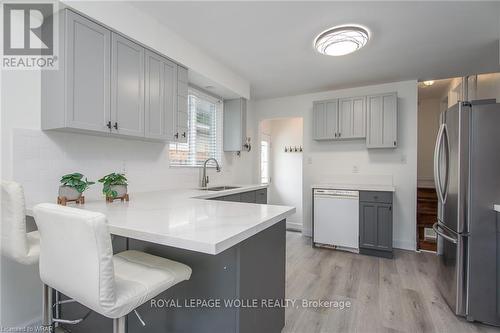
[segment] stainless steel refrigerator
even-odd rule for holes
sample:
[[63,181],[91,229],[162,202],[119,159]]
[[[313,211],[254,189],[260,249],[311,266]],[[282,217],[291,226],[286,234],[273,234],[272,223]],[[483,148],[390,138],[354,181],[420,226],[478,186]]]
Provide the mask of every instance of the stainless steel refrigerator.
[[494,204],[500,204],[500,105],[493,100],[483,100],[470,102],[460,102],[441,114],[441,123],[436,142],[434,158],[434,174],[436,189],[439,201],[438,220],[433,227],[438,236],[438,288],[452,310],[457,314],[472,320],[500,326],[500,222],[494,209]]

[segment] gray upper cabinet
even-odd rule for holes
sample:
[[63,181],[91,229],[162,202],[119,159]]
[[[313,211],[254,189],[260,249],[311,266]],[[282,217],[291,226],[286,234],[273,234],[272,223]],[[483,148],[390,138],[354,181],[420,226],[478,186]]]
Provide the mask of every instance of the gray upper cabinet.
[[226,152],[236,152],[241,151],[246,139],[246,99],[242,98],[227,100],[224,101],[223,119],[223,150]]
[[367,96],[367,148],[397,148],[397,93],[386,94]]
[[188,71],[185,67],[178,66],[178,84],[177,107],[177,111],[174,116],[174,123],[176,126],[174,137],[176,142],[185,143],[187,142],[188,122],[189,121],[188,114]]
[[338,134],[338,100],[334,100],[322,101],[318,101],[313,103],[313,138],[316,140],[326,140],[333,139],[337,138]]
[[397,93],[388,93],[386,94],[344,98],[313,102],[312,124],[313,128],[313,140],[319,140],[366,139],[366,144],[368,148],[393,148],[397,147]]
[[146,50],[145,55],[145,136],[149,138],[167,140],[173,140],[174,130],[176,130],[174,112],[177,108],[177,65],[165,58],[151,51]]
[[365,97],[356,97],[354,98],[344,98],[339,100],[339,123],[338,138],[345,139],[366,138],[366,112]]
[[107,125],[110,119],[110,55],[111,35],[110,31],[95,23],[70,11],[66,11],[61,20],[60,40],[66,42],[66,49],[61,47],[60,68],[56,71],[42,71],[42,111],[42,129],[65,128],[80,129],[101,132],[109,132]]
[[145,51],[143,47],[113,32],[112,37],[112,68],[111,75],[112,79],[111,92],[111,119],[113,130],[122,135],[137,136],[142,137],[145,135],[144,116],[144,58]]
[[125,37],[65,7],[57,13],[59,28],[59,70],[42,71],[41,97],[42,103],[41,122],[43,130],[66,130],[82,132],[145,138],[166,141],[176,140],[176,133],[180,142],[187,142],[188,112],[187,108],[188,74],[187,69],[148,49],[139,43]]

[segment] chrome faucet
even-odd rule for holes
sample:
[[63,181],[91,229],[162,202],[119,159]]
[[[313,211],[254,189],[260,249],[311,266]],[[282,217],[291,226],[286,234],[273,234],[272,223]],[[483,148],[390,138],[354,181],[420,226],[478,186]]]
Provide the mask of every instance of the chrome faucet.
[[206,174],[206,170],[207,164],[210,160],[213,160],[215,162],[216,166],[216,171],[220,173],[221,169],[218,162],[215,158],[209,158],[205,160],[203,164],[203,171],[201,183],[201,187],[207,187],[207,186],[209,182],[209,178]]

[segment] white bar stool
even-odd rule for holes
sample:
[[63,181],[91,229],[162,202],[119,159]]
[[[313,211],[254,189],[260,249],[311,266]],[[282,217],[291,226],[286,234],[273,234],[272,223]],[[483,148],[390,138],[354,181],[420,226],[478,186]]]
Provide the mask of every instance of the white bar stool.
[[[1,212],[2,222],[0,228],[2,254],[11,259],[21,264],[30,265],[38,263],[40,251],[40,245],[39,232],[35,231],[26,233],[26,219],[24,191],[21,185],[15,182],[1,180]],[[43,324],[47,323],[45,320],[51,310],[51,307],[46,308],[44,300],[43,317]],[[50,297],[48,289],[44,285],[43,297]]]
[[180,282],[189,279],[191,275],[191,268],[183,264],[164,258],[133,250],[123,252],[113,255],[110,233],[108,231],[106,218],[103,214],[54,204],[44,203],[34,207],[35,220],[40,234],[40,276],[43,283],[59,291],[92,310],[113,320],[113,333],[126,333],[126,315],[147,301]]

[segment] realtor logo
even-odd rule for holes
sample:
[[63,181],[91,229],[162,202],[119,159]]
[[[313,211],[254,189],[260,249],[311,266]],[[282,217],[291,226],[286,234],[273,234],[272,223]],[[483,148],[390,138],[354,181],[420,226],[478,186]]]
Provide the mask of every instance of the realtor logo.
[[57,58],[54,51],[55,42],[54,3],[49,2],[23,3],[18,2],[12,3],[3,3],[3,50],[2,69],[57,69]]

